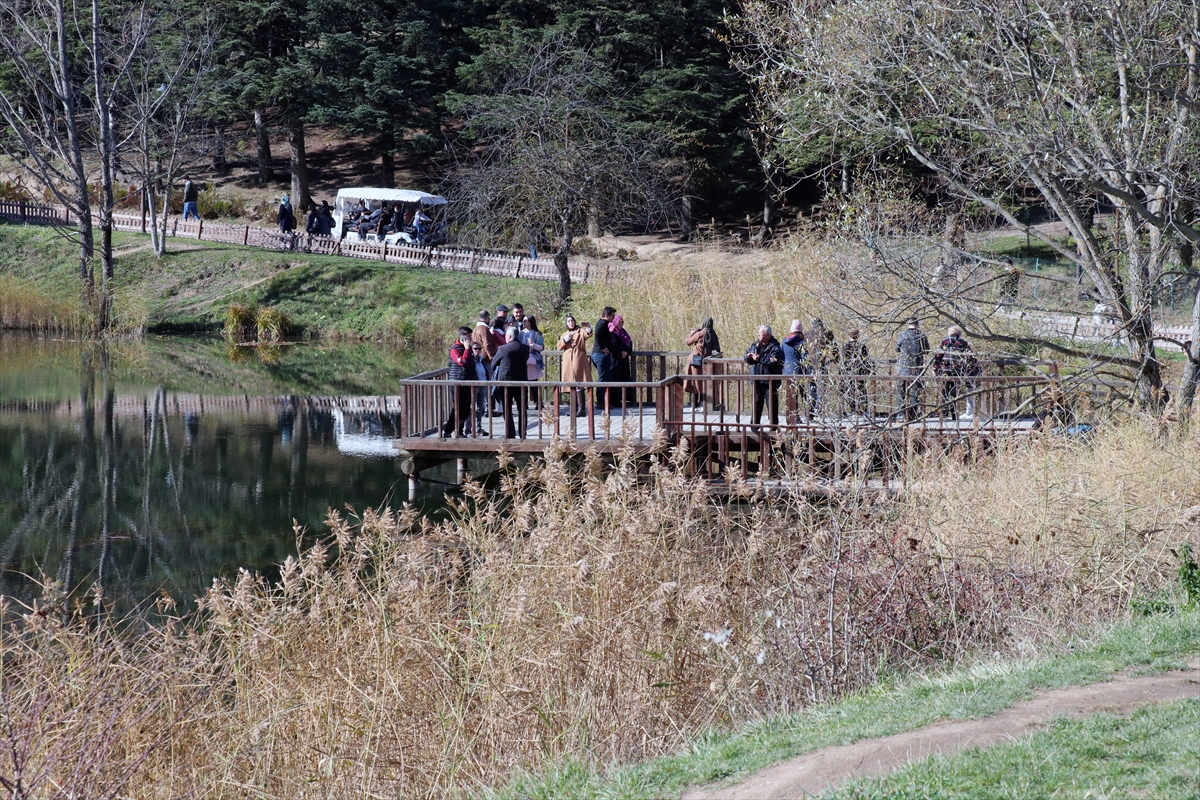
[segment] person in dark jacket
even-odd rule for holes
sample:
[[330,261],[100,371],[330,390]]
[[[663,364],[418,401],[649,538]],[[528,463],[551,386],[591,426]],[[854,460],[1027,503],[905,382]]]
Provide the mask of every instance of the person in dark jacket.
[[[609,326],[617,311],[611,307],[605,307],[594,328],[591,358],[597,372],[597,382],[612,382],[615,378],[614,370],[615,358],[613,346],[613,336]],[[594,401],[597,408],[607,407],[609,401],[608,393],[601,387],[597,392]]]
[[943,416],[953,419],[957,419],[956,402],[960,389],[966,393],[966,419],[975,417],[974,384],[968,379],[979,374],[980,368],[970,345],[962,336],[962,329],[956,325],[950,327],[945,338],[940,343],[939,348],[933,359],[935,372],[944,378],[942,390]]
[[277,223],[282,233],[288,234],[296,228],[296,218],[288,196],[282,196],[277,215]]
[[[450,389],[450,414],[442,429],[443,437],[465,438],[470,434],[472,417],[471,411],[472,391],[470,384],[460,384]],[[459,327],[458,337],[449,350],[448,363],[448,380],[453,381],[473,381],[476,375],[473,354],[471,348],[471,328]]]
[[[757,340],[750,345],[745,354],[745,360],[750,366],[750,374],[755,375],[774,376],[783,374],[784,356],[780,344],[772,334],[771,326],[763,325],[759,328]],[[763,407],[769,397],[770,420],[772,425],[778,425],[778,380],[755,380],[754,385],[754,409],[752,424],[759,424],[762,415]]]
[[319,213],[317,227],[317,235],[326,236],[331,236],[334,226],[334,222],[331,209],[327,201],[322,200]]
[[305,232],[310,236],[317,235],[319,228],[320,213],[317,206],[313,206],[308,212],[306,216]]
[[866,382],[855,377],[870,374],[873,367],[867,345],[860,340],[861,333],[859,329],[854,329],[849,332],[847,340],[842,348],[841,359],[842,376],[851,376],[843,380],[843,396],[847,399],[851,413],[868,413],[869,406]]
[[917,418],[922,388],[920,377],[924,371],[925,356],[930,352],[928,337],[919,329],[919,320],[915,317],[910,317],[907,321],[906,327],[898,337],[895,349],[898,354],[896,372],[900,379],[897,384],[899,408],[908,422]]
[[198,221],[201,219],[198,213],[198,197],[199,189],[189,174],[185,180],[183,195],[183,219],[185,222],[191,217]]
[[[517,329],[509,327],[506,332],[506,343],[498,349],[493,360],[493,379],[497,381],[528,381],[527,364],[530,348],[519,340]],[[512,409],[513,403],[517,406],[520,425],[519,434],[520,438],[525,438],[527,420],[526,399],[527,389],[520,387],[497,387],[496,396],[502,403],[506,429],[506,438],[515,438],[518,434],[518,430],[514,424]]]
[[[798,376],[807,375],[810,370],[808,360],[807,342],[801,321],[793,318],[788,334],[781,343],[784,360],[783,375]],[[789,421],[796,419],[803,414],[807,417],[807,408],[803,411],[799,408],[805,391],[804,384],[798,379],[790,379],[785,384],[785,399]]]

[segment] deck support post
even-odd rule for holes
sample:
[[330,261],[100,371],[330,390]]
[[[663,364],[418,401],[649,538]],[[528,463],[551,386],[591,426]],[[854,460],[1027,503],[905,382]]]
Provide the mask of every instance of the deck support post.
[[414,471],[408,475],[408,498],[409,502],[415,502],[417,499],[419,484],[419,472]]
[[469,476],[467,459],[463,458],[458,458],[456,461],[456,483],[461,486]]

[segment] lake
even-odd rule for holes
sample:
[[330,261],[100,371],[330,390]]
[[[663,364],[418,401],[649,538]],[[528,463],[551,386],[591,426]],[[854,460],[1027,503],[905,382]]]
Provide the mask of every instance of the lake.
[[[77,593],[98,581],[119,609],[129,610],[165,591],[186,605],[218,576],[234,576],[240,566],[273,575],[277,565],[298,548],[292,521],[310,538],[322,534],[329,509],[350,513],[407,499],[407,482],[390,450],[396,415],[376,398],[396,392],[397,379],[442,364],[441,353],[392,352],[375,343],[336,346],[302,344],[273,348],[232,347],[215,338],[149,337],[101,347],[84,342],[0,333],[0,592],[23,602],[37,595],[36,581],[50,579]],[[430,510],[442,508],[444,486],[424,481],[418,503]],[[455,468],[451,465],[429,478],[452,482]],[[367,397],[347,411],[345,397]]]

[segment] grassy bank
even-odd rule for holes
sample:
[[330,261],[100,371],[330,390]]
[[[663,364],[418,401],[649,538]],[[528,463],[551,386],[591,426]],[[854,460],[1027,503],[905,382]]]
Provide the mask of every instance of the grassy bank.
[[[1162,439],[1153,425],[1105,430],[1087,444],[1034,438],[979,465],[927,466],[911,495],[897,498],[852,498],[816,507],[799,496],[728,504],[711,499],[666,461],[641,480],[631,462],[607,473],[594,458],[553,448],[545,463],[509,471],[494,494],[473,485],[451,519],[437,524],[409,510],[331,519],[328,541],[287,561],[275,586],[248,574],[208,591],[197,614],[130,636],[97,620],[91,607],[69,609],[59,587],[3,634],[5,703],[20,747],[0,749],[0,774],[12,774],[9,751],[35,753],[37,770],[85,795],[85,778],[131,797],[243,794],[261,797],[370,796],[438,797],[479,791],[517,774],[534,774],[507,791],[512,796],[664,796],[680,786],[731,775],[823,741],[959,714],[982,714],[1033,686],[1102,675],[1128,665],[1175,666],[1181,641],[1195,642],[1195,620],[1157,616],[1082,655],[1053,659],[1072,637],[1128,616],[1129,609],[1171,606],[1178,550],[1197,535],[1200,478],[1192,467],[1196,438]],[[870,699],[878,682],[909,687],[887,714],[864,713],[847,729],[831,721],[808,739],[809,709],[847,695]],[[996,652],[1030,662],[1011,673],[987,665],[953,679],[916,679]],[[618,767],[683,752],[672,761]]]
[[[364,338],[416,345],[445,342],[458,325],[467,323],[479,308],[520,301],[530,309],[549,308],[555,287],[546,283],[446,272],[353,259],[313,256],[174,239],[165,258],[155,258],[146,236],[119,233],[114,236],[117,255],[115,270],[115,312],[119,326],[126,330],[218,327],[231,302],[277,306],[307,333],[328,338]],[[50,229],[0,224],[0,299],[0,327],[46,330],[71,330],[78,326],[79,283],[73,246]]]

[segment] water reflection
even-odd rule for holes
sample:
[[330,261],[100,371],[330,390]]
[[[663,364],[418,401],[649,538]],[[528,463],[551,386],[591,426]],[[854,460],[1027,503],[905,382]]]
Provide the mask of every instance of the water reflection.
[[[317,397],[226,395],[174,391],[166,386],[118,385],[112,354],[79,346],[76,350],[77,391],[63,397],[61,375],[53,379],[54,391],[32,386],[15,398],[11,381],[0,407],[0,592],[25,599],[35,592],[32,581],[42,574],[74,588],[98,581],[126,608],[164,589],[184,599],[202,591],[215,575],[230,575],[242,566],[269,572],[297,547],[292,522],[319,533],[329,508],[360,510],[403,498],[407,485],[389,446],[397,422],[393,408],[376,398],[353,401]],[[430,500],[440,499],[440,492],[431,487]]]

